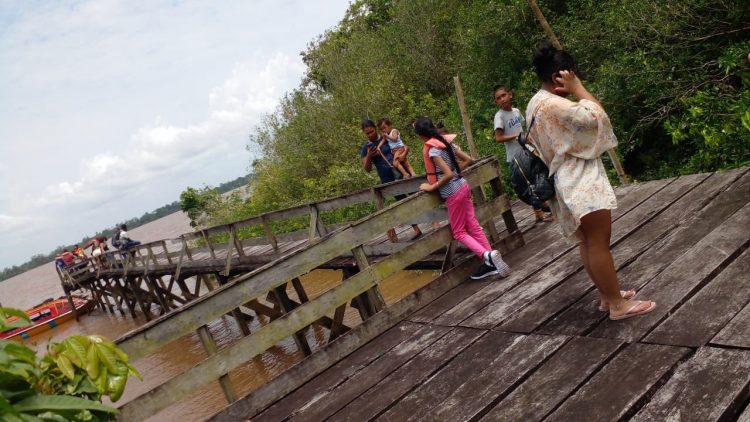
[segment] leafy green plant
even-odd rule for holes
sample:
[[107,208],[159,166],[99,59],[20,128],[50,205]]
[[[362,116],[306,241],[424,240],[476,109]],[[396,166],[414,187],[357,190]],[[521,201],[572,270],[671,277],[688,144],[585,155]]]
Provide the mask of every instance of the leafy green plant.
[[[127,355],[106,338],[95,335],[86,336],[74,335],[59,343],[53,342],[49,344],[46,356],[40,358],[36,353],[24,345],[8,340],[0,340],[0,420],[7,421],[99,421],[115,420],[116,409],[102,404],[101,399],[106,395],[113,403],[121,397],[129,376],[133,375],[142,379],[137,370],[129,364]],[[30,320],[23,311],[10,308],[0,308],[0,331],[30,324]],[[10,316],[18,317],[14,322],[7,322]]]

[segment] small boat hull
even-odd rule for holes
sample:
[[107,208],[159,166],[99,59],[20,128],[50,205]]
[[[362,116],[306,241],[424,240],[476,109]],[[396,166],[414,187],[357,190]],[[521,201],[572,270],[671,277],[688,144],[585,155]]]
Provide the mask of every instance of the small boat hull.
[[76,313],[84,312],[89,310],[95,305],[94,301],[74,296],[73,300],[75,308],[74,312],[67,299],[63,297],[55,300],[51,300],[26,311],[27,314],[32,321],[32,325],[21,327],[0,333],[0,339],[6,339],[20,341],[28,339],[31,337],[50,330],[65,322],[69,321],[75,317]]

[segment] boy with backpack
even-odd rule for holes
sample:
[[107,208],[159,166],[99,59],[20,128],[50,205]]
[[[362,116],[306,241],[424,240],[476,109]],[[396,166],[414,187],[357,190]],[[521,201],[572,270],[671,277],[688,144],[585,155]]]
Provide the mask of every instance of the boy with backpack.
[[[493,89],[493,95],[495,103],[499,108],[494,117],[494,132],[496,141],[504,144],[506,152],[506,162],[510,164],[514,156],[521,150],[521,146],[517,141],[519,135],[523,130],[524,118],[521,112],[517,108],[513,107],[513,91],[504,85],[496,85]],[[550,222],[554,220],[546,203],[540,208],[534,208],[534,214],[537,222]]]

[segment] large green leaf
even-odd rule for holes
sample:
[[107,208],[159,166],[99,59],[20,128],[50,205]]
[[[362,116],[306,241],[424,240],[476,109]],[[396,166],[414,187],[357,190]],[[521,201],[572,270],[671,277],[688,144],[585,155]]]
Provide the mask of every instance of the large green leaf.
[[116,409],[112,407],[104,405],[98,402],[77,397],[63,396],[36,395],[20,401],[14,405],[17,411],[22,412],[29,412],[51,410],[82,410],[86,409],[110,413],[117,413]]
[[98,378],[100,369],[100,362],[96,348],[96,344],[90,344],[88,350],[86,357],[86,364],[85,368],[89,376],[93,379]]
[[116,364],[117,358],[114,352],[106,345],[101,343],[98,343],[93,345],[96,348],[98,356],[100,360],[106,367],[111,373],[117,373],[118,369]]
[[75,376],[75,371],[69,359],[64,355],[59,355],[55,360],[58,366],[61,371],[68,379],[73,380]]

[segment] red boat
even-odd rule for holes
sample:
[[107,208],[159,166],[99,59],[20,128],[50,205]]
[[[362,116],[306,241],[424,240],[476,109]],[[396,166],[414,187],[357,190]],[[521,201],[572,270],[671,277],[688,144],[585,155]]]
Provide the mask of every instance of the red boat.
[[[32,321],[32,325],[12,329],[0,333],[0,339],[9,339],[14,340],[27,339],[42,332],[52,329],[62,323],[73,319],[75,315],[66,297],[62,297],[54,300],[51,299],[26,311],[27,314]],[[75,308],[78,313],[86,311],[90,309],[95,305],[94,301],[76,296],[72,297]],[[18,320],[18,317],[10,317],[7,322],[10,323]]]

